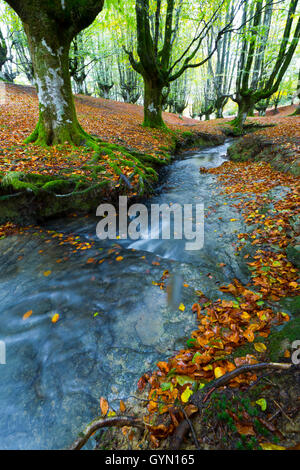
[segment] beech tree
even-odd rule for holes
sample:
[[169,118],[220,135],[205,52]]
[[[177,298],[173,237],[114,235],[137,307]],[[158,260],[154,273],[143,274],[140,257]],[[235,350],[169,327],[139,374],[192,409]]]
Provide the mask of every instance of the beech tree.
[[282,80],[290,64],[299,42],[300,34],[300,20],[296,15],[298,0],[290,0],[284,28],[279,45],[278,52],[274,58],[270,61],[271,65],[267,68],[265,59],[269,36],[270,28],[272,19],[273,5],[269,0],[254,0],[251,4],[250,0],[246,0],[244,7],[243,20],[244,26],[244,36],[239,63],[239,70],[237,75],[236,88],[236,92],[233,98],[238,104],[238,114],[232,125],[239,130],[242,128],[248,115],[252,113],[257,103],[263,100],[266,100],[278,91]]
[[[294,96],[298,96],[297,97],[300,101],[300,70],[299,68],[299,73],[298,77],[297,88],[296,92]],[[295,116],[299,116],[300,114],[300,102],[299,102],[294,114]]]
[[67,142],[76,145],[89,144],[93,145],[94,141],[82,128],[78,122],[72,92],[69,68],[69,53],[71,42],[77,34],[91,24],[103,7],[104,0],[6,0],[21,19],[28,39],[33,65],[39,101],[39,121],[32,135],[26,141],[44,145],[61,144]]
[[[137,44],[137,52],[139,60],[135,59],[133,51],[127,51],[132,66],[144,79],[144,127],[160,128],[165,126],[162,116],[162,106],[171,82],[177,80],[187,69],[199,67],[207,62],[212,56],[216,50],[219,42],[223,35],[231,30],[234,18],[241,5],[245,0],[241,0],[233,3],[228,0],[224,0],[217,5],[213,5],[209,11],[205,9],[197,12],[198,17],[195,21],[197,25],[187,46],[175,58],[173,52],[179,30],[183,0],[166,0],[166,4],[161,0],[157,0],[154,16],[154,25],[152,25],[150,11],[150,0],[136,0]],[[230,3],[235,4],[234,13],[228,23],[218,29],[212,49],[206,57],[198,59],[200,50],[204,40],[214,24],[220,19],[223,8],[227,8]],[[190,7],[201,9],[201,5],[194,4]]]

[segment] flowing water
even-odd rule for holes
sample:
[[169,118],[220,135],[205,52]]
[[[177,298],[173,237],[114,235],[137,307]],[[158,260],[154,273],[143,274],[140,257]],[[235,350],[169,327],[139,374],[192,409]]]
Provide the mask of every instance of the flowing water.
[[[0,340],[6,343],[6,365],[0,365],[0,449],[60,449],[69,446],[82,428],[99,413],[99,397],[104,396],[118,408],[119,399],[125,399],[135,392],[138,378],[159,360],[163,360],[182,346],[196,325],[190,306],[196,301],[195,289],[201,289],[209,298],[220,298],[218,287],[235,277],[248,282],[247,270],[234,254],[235,231],[247,231],[239,214],[231,207],[226,196],[221,195],[215,176],[199,173],[199,167],[216,167],[223,163],[229,143],[220,146],[188,153],[164,169],[160,186],[148,203],[205,204],[205,235],[204,248],[199,251],[185,251],[185,242],[180,240],[154,240],[144,239],[133,242],[123,241],[118,248],[114,242],[102,242],[96,239],[96,218],[69,218],[48,222],[48,228],[77,235],[85,242],[94,242],[93,248],[72,253],[73,248],[61,242],[61,238],[48,236],[32,231],[0,241]],[[177,302],[182,302],[186,307],[184,312],[169,306],[166,292],[152,283],[159,280],[166,269],[189,286],[176,289]],[[52,324],[51,319],[56,312],[61,316],[57,324]],[[22,315],[31,310],[33,315],[24,320]],[[123,261],[116,261],[116,256],[123,256]],[[91,258],[98,262],[87,262]],[[228,223],[234,217],[237,221]]]

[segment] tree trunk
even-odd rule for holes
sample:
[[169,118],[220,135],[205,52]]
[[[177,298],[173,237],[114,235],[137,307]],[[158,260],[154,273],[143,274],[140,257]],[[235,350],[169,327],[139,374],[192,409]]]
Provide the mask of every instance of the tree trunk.
[[61,37],[56,39],[59,43],[52,48],[51,31],[44,31],[44,40],[40,41],[32,35],[29,27],[25,25],[26,32],[28,37],[32,56],[35,73],[35,79],[39,101],[39,121],[32,135],[28,137],[27,142],[35,143],[41,145],[50,145],[63,144],[67,142],[71,143],[77,146],[85,144],[87,140],[92,141],[78,123],[72,92],[69,68],[69,59],[70,39]]
[[21,19],[27,36],[33,64],[35,79],[39,100],[39,120],[34,132],[26,141],[43,145],[52,145],[68,143],[76,146],[85,144],[95,148],[98,147],[97,142],[84,131],[78,123],[72,92],[69,68],[69,52],[71,42],[76,35],[91,24],[103,7],[104,0],[79,0],[67,1],[53,0],[45,2],[44,0],[5,0],[14,9]]
[[143,126],[153,128],[162,128],[166,127],[162,117],[162,107],[163,97],[162,92],[163,86],[152,81],[144,78],[144,119]]
[[299,116],[300,114],[300,104],[299,104],[296,109],[293,115],[295,116]]
[[222,119],[223,117],[223,107],[219,108],[216,110],[216,118],[218,119]]
[[247,115],[250,117],[254,117],[255,115],[255,105],[253,104],[249,110]]
[[238,102],[238,114],[236,118],[232,121],[232,125],[236,128],[241,131],[243,128],[250,111],[254,108],[252,103],[242,99],[242,100]]

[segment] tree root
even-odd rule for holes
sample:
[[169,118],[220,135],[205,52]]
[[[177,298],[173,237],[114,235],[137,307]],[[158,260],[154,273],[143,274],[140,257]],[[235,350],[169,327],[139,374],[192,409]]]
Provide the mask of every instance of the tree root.
[[[207,384],[204,389],[195,393],[190,399],[190,403],[198,407],[200,413],[204,404],[212,393],[218,388],[224,386],[233,379],[239,375],[250,372],[255,372],[265,370],[288,370],[295,366],[291,364],[281,363],[261,363],[250,365],[244,365]],[[145,430],[147,425],[142,419],[129,416],[115,416],[111,418],[99,417],[87,425],[81,436],[77,438],[69,448],[69,450],[80,450],[97,430],[108,427],[120,427],[127,426],[139,428]],[[187,435],[188,431],[192,432],[194,442],[197,449],[200,450],[195,431],[191,422],[186,413],[184,412],[185,418],[178,426],[172,438],[170,448],[173,450],[179,450],[185,436]]]
[[140,428],[145,430],[145,425],[141,419],[127,416],[116,416],[111,418],[107,418],[99,417],[87,425],[81,436],[77,438],[69,448],[68,450],[80,450],[86,443],[93,434],[98,430],[102,428],[109,427],[120,427],[127,426]]
[[[210,396],[216,389],[226,385],[231,380],[239,375],[250,372],[255,372],[267,369],[272,370],[289,370],[292,366],[292,364],[280,363],[261,363],[257,364],[249,365],[244,365],[228,373],[208,384],[205,388],[200,391],[196,392],[190,399],[190,403],[198,407],[199,413],[204,404]],[[180,423],[173,436],[171,443],[171,448],[174,450],[179,450],[184,438],[188,432],[192,428],[186,419]]]
[[210,383],[202,390],[197,392],[191,397],[190,402],[199,408],[200,408],[203,403],[205,403],[211,393],[216,389],[220,387],[224,386],[231,380],[239,375],[250,372],[255,372],[267,369],[272,370],[287,370],[291,368],[293,364],[279,363],[259,363],[250,365],[246,364],[222,376]]

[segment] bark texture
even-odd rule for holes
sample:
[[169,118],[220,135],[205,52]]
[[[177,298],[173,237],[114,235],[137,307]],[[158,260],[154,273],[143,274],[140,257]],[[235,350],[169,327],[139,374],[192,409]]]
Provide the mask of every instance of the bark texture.
[[77,146],[85,144],[93,145],[93,140],[81,127],[78,122],[72,92],[69,65],[69,54],[71,42],[78,33],[92,23],[103,7],[104,0],[7,0],[8,4],[13,8],[22,20],[29,44],[34,69],[35,79],[39,100],[39,121],[33,134],[28,138],[26,142],[34,142],[41,145],[53,145],[67,142]]

